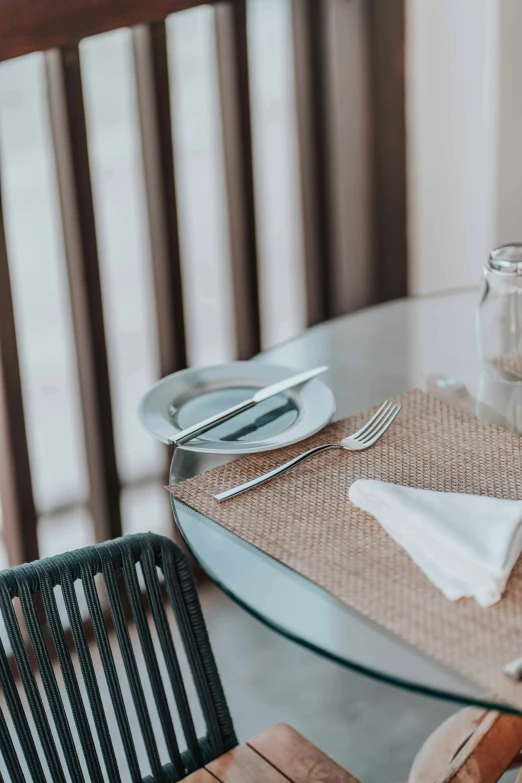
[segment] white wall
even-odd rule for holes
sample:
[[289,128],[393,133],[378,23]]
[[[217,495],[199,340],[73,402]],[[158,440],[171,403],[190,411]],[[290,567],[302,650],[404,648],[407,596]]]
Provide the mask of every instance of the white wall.
[[[501,2],[493,0],[409,0],[407,7],[407,65],[410,270],[410,291],[415,294],[432,292],[476,283],[489,248],[497,241],[497,121],[496,103],[498,99],[499,79],[508,68],[504,58],[498,62],[498,28]],[[503,156],[501,191],[506,190],[510,164]],[[514,16],[522,17],[522,5],[515,11],[516,0],[502,0],[503,8],[509,5]]]
[[498,29],[498,89],[496,95],[495,115],[497,119],[496,143],[495,147],[496,163],[495,244],[517,240],[522,241],[522,91],[521,87],[522,63],[521,33],[522,29],[522,3],[518,0],[503,0],[496,5],[499,12]]

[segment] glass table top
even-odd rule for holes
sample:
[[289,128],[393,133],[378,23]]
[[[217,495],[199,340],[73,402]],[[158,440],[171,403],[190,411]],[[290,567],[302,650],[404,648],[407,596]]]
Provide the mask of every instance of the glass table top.
[[[315,326],[297,337],[260,354],[253,360],[305,369],[326,363],[331,369],[323,378],[333,391],[337,401],[336,419],[345,417],[394,395],[419,387],[490,421],[522,432],[522,385],[491,380],[481,373],[475,334],[477,291],[466,291],[436,297],[402,300],[372,308]],[[478,686],[450,670],[339,601],[329,593],[171,496],[174,516],[188,548],[208,576],[235,601],[278,632],[335,661],[401,687],[466,704],[510,708],[490,701]],[[184,451],[181,447],[173,453],[170,480],[173,484],[235,458]]]

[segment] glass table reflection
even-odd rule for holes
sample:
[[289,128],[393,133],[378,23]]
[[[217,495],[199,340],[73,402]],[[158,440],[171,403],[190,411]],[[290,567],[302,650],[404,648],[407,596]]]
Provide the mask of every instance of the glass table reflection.
[[[378,306],[321,324],[284,343],[257,356],[253,361],[284,365],[297,370],[326,364],[331,368],[324,378],[336,396],[338,419],[413,388],[424,389],[487,420],[522,432],[522,384],[507,383],[481,373],[475,334],[477,291],[466,291],[435,297],[403,300]],[[171,496],[174,518],[189,549],[206,574],[230,597],[274,630],[332,660],[398,686],[461,703],[500,708],[498,703],[490,702],[480,688],[351,609],[319,587]],[[173,484],[235,458],[190,452],[180,448],[173,453],[170,480]]]

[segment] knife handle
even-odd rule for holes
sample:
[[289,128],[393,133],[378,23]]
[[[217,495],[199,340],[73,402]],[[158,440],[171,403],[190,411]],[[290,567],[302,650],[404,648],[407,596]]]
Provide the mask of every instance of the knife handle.
[[255,406],[256,402],[252,399],[248,399],[223,411],[197,423],[183,430],[169,440],[170,445],[178,446],[185,443],[217,425],[224,422],[238,414]]

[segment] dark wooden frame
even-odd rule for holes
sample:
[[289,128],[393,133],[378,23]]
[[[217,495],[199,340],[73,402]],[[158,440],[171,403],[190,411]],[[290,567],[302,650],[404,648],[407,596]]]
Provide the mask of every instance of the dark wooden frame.
[[149,0],[145,3],[134,0],[73,0],[45,0],[33,3],[19,2],[19,0],[3,0],[0,6],[0,61],[9,59],[37,51],[43,51],[76,43],[84,38],[123,27],[129,27],[165,19],[169,14],[195,7],[216,0]]
[[32,488],[31,474],[26,432],[21,379],[18,354],[12,295],[0,193],[0,442],[2,449],[0,457],[0,489],[3,515],[2,531],[10,565],[15,565],[28,559],[38,558],[37,517]]
[[[203,0],[152,0],[145,4],[132,0],[45,0],[35,3],[5,0],[0,4],[0,61],[38,51],[44,51],[75,336],[90,484],[90,503],[98,542],[121,534],[120,487],[114,441],[110,382],[83,97],[79,45],[80,39],[122,27],[132,27],[143,163],[154,283],[161,375],[185,368],[187,361],[177,211],[165,16],[203,4]],[[261,337],[248,55],[247,0],[211,1],[215,7],[218,64],[238,359],[248,359],[261,348]],[[374,277],[376,301],[407,294],[405,90],[404,86],[404,0],[367,0],[365,7],[371,77],[371,109],[373,120],[374,231],[376,242]],[[302,189],[307,323],[315,324],[333,315],[332,291],[335,285],[334,244],[331,237],[332,183],[337,172],[328,147],[326,48],[324,16],[325,0],[292,0],[300,175]],[[38,557],[36,513],[32,492],[6,243],[0,214],[0,433],[2,437],[0,484],[4,514],[4,535],[11,565]]]
[[119,481],[113,432],[113,421],[109,372],[92,192],[79,51],[75,44],[45,53],[51,123],[53,134],[71,302],[75,332],[76,351],[84,427],[84,436],[90,485],[90,502],[97,542],[120,536],[122,531],[119,498]]
[[376,241],[374,270],[376,301],[380,302],[408,295],[407,198],[406,159],[405,62],[405,0],[367,0],[367,14],[368,48],[372,53],[370,65],[371,70],[374,166],[374,220]]
[[144,170],[156,307],[159,348],[160,374],[164,376],[186,367],[187,360],[177,208],[170,100],[167,42],[165,20],[135,27],[132,32]]
[[235,0],[231,3],[220,3],[216,5],[216,36],[221,103],[228,210],[232,274],[234,282],[233,293],[238,359],[248,359],[261,349],[261,329],[259,301],[254,184],[253,170],[247,35],[246,0]]

